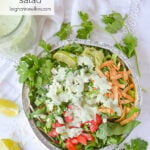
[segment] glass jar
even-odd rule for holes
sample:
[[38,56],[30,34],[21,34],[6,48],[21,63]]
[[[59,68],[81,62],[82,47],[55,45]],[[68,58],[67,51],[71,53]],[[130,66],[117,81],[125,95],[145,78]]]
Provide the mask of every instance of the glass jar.
[[24,52],[28,49],[34,44],[36,37],[37,30],[36,32],[37,27],[36,22],[34,17],[30,16],[0,16],[0,54],[3,56],[15,57],[18,56]]

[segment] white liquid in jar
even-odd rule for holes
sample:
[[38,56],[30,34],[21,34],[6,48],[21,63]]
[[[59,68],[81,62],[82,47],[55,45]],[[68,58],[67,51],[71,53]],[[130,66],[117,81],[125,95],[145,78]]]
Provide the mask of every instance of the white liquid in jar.
[[16,29],[19,24],[21,20],[22,16],[0,16],[0,37],[6,36],[7,35]]
[[0,55],[11,57],[15,58],[22,54],[29,49],[34,45],[37,33],[37,27],[35,19],[33,16],[0,16]]

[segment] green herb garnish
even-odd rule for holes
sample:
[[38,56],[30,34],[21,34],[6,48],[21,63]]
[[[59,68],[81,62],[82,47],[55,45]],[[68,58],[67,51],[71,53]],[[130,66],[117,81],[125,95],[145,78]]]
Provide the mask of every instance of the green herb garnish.
[[70,23],[63,23],[61,26],[60,31],[58,31],[55,35],[59,37],[61,39],[59,40],[64,40],[65,39],[70,35],[72,31],[72,27]]
[[110,14],[108,15],[103,15],[103,19],[102,20],[106,25],[105,30],[111,33],[117,33],[117,31],[121,29],[124,25],[124,23],[127,17],[127,15],[124,16],[126,17],[122,17],[122,15],[121,14],[114,11]]
[[82,13],[84,12],[80,11],[78,13],[82,21],[83,22],[79,25],[81,26],[80,29],[77,30],[77,36],[76,37],[80,39],[86,39],[90,38],[90,35],[93,30],[94,26],[93,28],[93,24],[89,19],[89,17],[87,13]]
[[124,149],[127,150],[147,150],[148,144],[148,142],[140,138],[135,138],[137,139],[132,139],[130,143],[125,143],[124,145]]

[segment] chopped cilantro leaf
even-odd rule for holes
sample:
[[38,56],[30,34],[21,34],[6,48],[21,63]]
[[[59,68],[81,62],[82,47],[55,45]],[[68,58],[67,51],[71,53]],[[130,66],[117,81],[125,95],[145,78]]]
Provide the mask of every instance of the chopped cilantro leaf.
[[80,39],[86,39],[90,38],[90,35],[93,30],[94,26],[93,28],[93,24],[89,19],[89,17],[87,13],[82,13],[84,12],[80,11],[78,13],[82,21],[81,25],[79,26],[81,26],[77,31],[77,36],[76,37]]
[[115,46],[116,47],[120,50],[129,58],[132,58],[130,57],[135,56],[136,58],[136,63],[139,76],[140,76],[140,71],[138,61],[136,50],[137,43],[137,39],[134,35],[133,37],[133,34],[129,32],[130,33],[127,33],[123,39],[123,44],[119,43],[116,43]]
[[121,14],[114,11],[110,14],[108,15],[103,15],[103,19],[102,20],[106,25],[105,30],[110,33],[117,33],[117,31],[121,29],[124,25],[124,22],[127,17],[127,15],[124,16],[126,17],[122,17],[122,15]]
[[70,23],[63,23],[61,26],[60,30],[54,35],[58,36],[60,39],[61,40],[65,40],[69,35],[72,31],[72,27]]
[[130,144],[125,143],[124,145],[124,149],[127,150],[147,150],[148,143],[146,141],[139,138],[135,138],[137,139],[132,139]]
[[52,48],[50,44],[48,44],[43,40],[42,39],[39,43],[39,45],[42,49],[43,47],[43,51],[44,50],[48,53],[50,53],[51,48]]

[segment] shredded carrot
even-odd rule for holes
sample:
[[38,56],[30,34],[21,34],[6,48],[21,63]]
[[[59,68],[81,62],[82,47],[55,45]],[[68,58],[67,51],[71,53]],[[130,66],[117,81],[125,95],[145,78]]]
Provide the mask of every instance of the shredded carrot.
[[134,84],[130,84],[130,85],[126,87],[123,91],[125,93],[129,91],[130,89],[134,88]]
[[138,115],[138,112],[135,112],[132,116],[126,119],[125,119],[119,123],[122,125],[124,125],[130,122],[135,119]]
[[114,61],[111,60],[107,61],[102,64],[101,63],[100,69],[107,66],[110,66],[114,63],[112,62]]
[[115,121],[115,122],[119,122],[123,120],[124,120],[126,113],[126,107],[124,107],[123,111],[122,109],[122,114],[120,118],[116,120]]
[[105,76],[102,72],[97,66],[95,69],[95,70],[98,74],[100,77],[105,77]]

